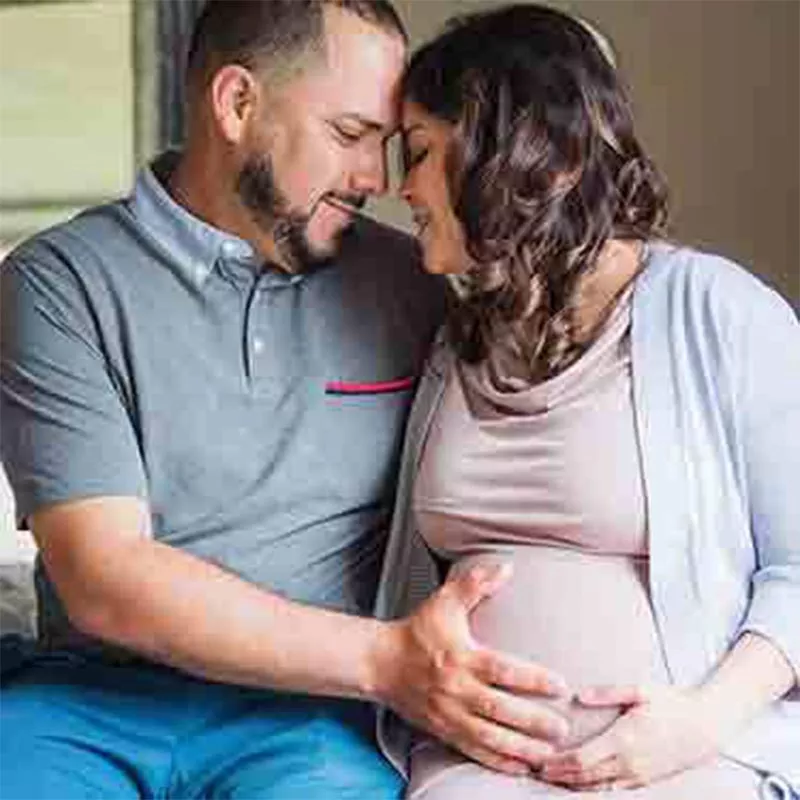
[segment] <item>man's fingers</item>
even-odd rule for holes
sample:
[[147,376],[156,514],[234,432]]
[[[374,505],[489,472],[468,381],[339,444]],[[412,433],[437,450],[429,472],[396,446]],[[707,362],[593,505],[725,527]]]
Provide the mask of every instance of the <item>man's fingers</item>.
[[[472,717],[467,720],[461,733],[456,735],[453,743],[458,749],[483,763],[487,763],[486,759],[488,754],[492,759],[503,761],[510,765],[517,764],[525,765],[525,772],[530,772],[532,768],[538,768],[557,751],[551,744],[478,717]],[[518,774],[521,770],[513,770]]]
[[650,693],[646,687],[638,686],[596,686],[582,689],[577,692],[575,698],[580,704],[589,707],[628,706],[637,705],[645,702],[649,699]]
[[564,717],[541,701],[534,700],[524,696],[514,695],[494,688],[476,684],[466,702],[469,709],[477,715],[505,727],[509,727],[535,738],[557,743],[564,740],[569,732],[569,725]]
[[493,565],[479,565],[468,569],[448,579],[443,588],[455,595],[463,606],[466,612],[470,612],[484,599],[496,592],[510,577],[512,570],[511,562],[501,562]]
[[558,698],[568,697],[570,693],[565,680],[561,675],[540,665],[484,648],[475,652],[473,656],[474,665],[473,674],[480,680],[487,684],[492,685],[520,694]]

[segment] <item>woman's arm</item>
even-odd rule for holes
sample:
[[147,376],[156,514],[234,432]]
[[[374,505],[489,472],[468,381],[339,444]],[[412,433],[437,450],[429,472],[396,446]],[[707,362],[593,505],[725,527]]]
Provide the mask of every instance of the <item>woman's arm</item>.
[[745,633],[740,638],[708,681],[696,691],[696,697],[701,714],[717,721],[721,732],[729,736],[752,720],[770,704],[786,695],[789,691],[797,686],[798,679],[784,653],[768,639],[757,634]]
[[702,685],[693,688],[607,689],[585,693],[579,698],[588,705],[630,705],[630,709],[610,729],[585,745],[554,757],[543,774],[549,780],[574,786],[595,786],[612,782],[633,787],[680,771],[715,755],[768,706],[797,687],[800,670],[800,498],[797,488],[800,460],[800,332],[797,317],[781,297],[742,272],[731,273],[708,301],[712,309],[710,334],[724,343],[725,357],[720,368],[730,389],[730,429],[735,432],[741,458],[742,491],[748,508],[756,568],[749,578],[750,602],[738,631],[731,631],[731,648]]
[[612,784],[618,788],[636,788],[694,766],[714,756],[769,705],[782,697],[798,684],[793,669],[780,649],[762,636],[745,632],[707,681],[699,687],[688,689],[669,687],[596,688],[580,692],[576,699],[584,705],[592,707],[629,706],[629,710],[605,732],[577,748],[563,752],[547,762],[539,775],[545,780],[579,789],[598,789]]

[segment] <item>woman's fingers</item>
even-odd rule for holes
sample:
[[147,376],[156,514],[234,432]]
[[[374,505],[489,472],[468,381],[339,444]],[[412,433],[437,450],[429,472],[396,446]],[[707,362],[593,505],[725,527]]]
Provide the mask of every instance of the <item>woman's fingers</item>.
[[595,686],[581,689],[576,692],[575,700],[582,705],[589,707],[615,707],[636,705],[646,702],[650,699],[651,691],[648,687],[640,686]]
[[598,789],[611,788],[612,783],[615,788],[621,788],[625,777],[622,773],[622,768],[619,758],[615,754],[590,766],[571,771],[553,772],[546,767],[539,771],[538,776],[543,780],[576,789]]
[[617,761],[619,754],[619,746],[613,725],[608,731],[589,740],[579,747],[559,753],[547,761],[541,772],[543,779],[554,782],[577,782],[582,784],[591,780],[592,774],[610,761]]

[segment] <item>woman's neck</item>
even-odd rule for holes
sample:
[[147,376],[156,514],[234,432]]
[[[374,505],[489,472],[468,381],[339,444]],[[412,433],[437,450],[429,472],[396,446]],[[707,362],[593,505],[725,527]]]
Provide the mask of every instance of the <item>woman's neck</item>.
[[640,241],[613,239],[607,241],[599,255],[594,269],[583,278],[579,287],[577,305],[575,312],[576,340],[580,342],[590,342],[613,309],[619,296],[641,270],[644,245]]

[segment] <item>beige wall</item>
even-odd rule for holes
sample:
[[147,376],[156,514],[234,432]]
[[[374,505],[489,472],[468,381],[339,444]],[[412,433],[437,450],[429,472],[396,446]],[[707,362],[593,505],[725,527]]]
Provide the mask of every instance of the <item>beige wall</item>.
[[126,191],[134,172],[134,106],[132,64],[131,0],[81,0],[77,2],[24,2],[5,4],[0,0],[0,251],[38,229],[67,218],[86,205],[97,203]]
[[[37,3],[30,1],[5,4],[0,0],[0,256],[22,237],[70,216],[85,206],[126,192],[134,172],[134,103],[132,65],[131,0],[81,0],[77,2]],[[14,536],[11,492],[0,468],[0,563],[28,551],[26,538]]]
[[[641,134],[666,173],[673,189],[676,234],[686,241],[701,244],[745,262],[798,303],[800,293],[800,1],[783,0],[554,0],[555,5],[573,10],[591,20],[612,37],[633,90]],[[0,198],[115,194],[124,190],[132,173],[133,101],[128,0],[84,0],[80,2],[0,7]],[[432,35],[448,16],[492,3],[463,0],[396,0],[416,43]],[[389,200],[380,203],[380,215],[398,225],[409,223],[403,204]],[[9,496],[0,473],[0,537],[11,525]],[[49,209],[41,209],[42,219],[49,222]]]
[[[796,302],[800,302],[800,8],[798,0],[551,0],[554,6],[574,11],[592,21],[611,37],[632,90],[641,137],[668,177],[673,196],[674,230],[678,238],[729,255],[754,269]],[[432,35],[447,17],[469,9],[501,4],[490,0],[397,0],[416,43]],[[391,220],[404,225],[406,213],[388,202],[380,210]]]
[[[553,4],[588,17],[612,37],[633,92],[642,137],[664,170],[672,187],[676,237],[725,253],[751,266],[798,303],[800,298],[800,0],[550,0]],[[0,235],[21,233],[72,213],[71,199],[113,196],[125,190],[132,176],[134,111],[130,0],[83,0],[79,2],[0,4],[0,184]],[[500,4],[500,0],[395,0],[416,44],[429,37],[454,13]],[[408,225],[408,214],[399,201],[381,201],[378,215],[400,226]],[[25,212],[10,209],[7,201],[17,198],[28,200]],[[48,209],[48,201],[61,199],[67,207]],[[142,5],[158,0],[135,0]]]

